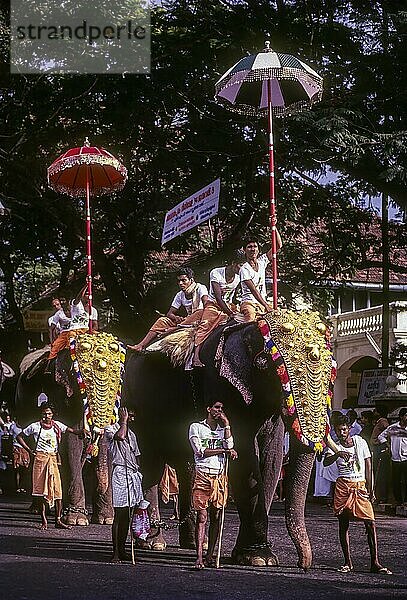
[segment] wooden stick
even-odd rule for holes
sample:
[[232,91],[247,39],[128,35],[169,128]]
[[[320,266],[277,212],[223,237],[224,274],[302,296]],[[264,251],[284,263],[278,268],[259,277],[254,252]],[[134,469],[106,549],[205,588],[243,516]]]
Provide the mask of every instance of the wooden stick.
[[[216,568],[219,568],[220,564],[221,549],[224,524],[225,514],[225,508],[226,502],[222,508],[221,519],[218,538],[218,546],[216,560]],[[225,473],[224,471],[226,485],[228,484],[227,480],[228,476],[228,465],[229,463],[228,458],[228,454],[225,457]]]

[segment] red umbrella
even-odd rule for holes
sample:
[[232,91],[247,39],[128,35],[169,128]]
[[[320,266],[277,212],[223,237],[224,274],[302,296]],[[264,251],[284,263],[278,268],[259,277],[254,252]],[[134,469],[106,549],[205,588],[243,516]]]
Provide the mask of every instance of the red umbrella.
[[[91,313],[92,305],[92,268],[90,196],[104,195],[123,188],[127,179],[127,169],[111,154],[103,148],[93,147],[86,138],[83,146],[70,149],[53,162],[47,170],[49,186],[57,192],[67,194],[72,197],[86,197],[86,241],[87,263],[87,279],[89,299],[89,313]],[[90,332],[92,329],[92,323],[91,318],[89,324]]]
[[262,52],[242,58],[220,78],[216,84],[216,99],[229,109],[239,114],[254,116],[267,116],[268,120],[269,144],[269,178],[270,218],[272,233],[272,248],[273,258],[272,262],[273,280],[273,308],[277,308],[277,283],[276,208],[274,184],[274,155],[273,132],[273,115],[280,117],[290,114],[311,106],[322,98],[322,78],[304,62],[294,56],[274,52],[270,47],[270,43],[266,41],[266,47]]

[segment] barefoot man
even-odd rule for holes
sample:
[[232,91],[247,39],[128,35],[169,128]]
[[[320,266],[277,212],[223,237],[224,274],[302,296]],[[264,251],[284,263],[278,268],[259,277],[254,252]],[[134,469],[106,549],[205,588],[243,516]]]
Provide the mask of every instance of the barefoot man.
[[339,441],[338,445],[339,449],[336,453],[329,449],[324,460],[324,466],[328,466],[337,461],[339,476],[336,482],[334,497],[334,513],[338,517],[340,542],[344,558],[344,565],[337,570],[345,574],[354,571],[350,553],[349,534],[349,519],[363,520],[367,535],[371,559],[371,565],[370,569],[371,573],[391,574],[391,571],[379,563],[376,530],[372,502],[374,498],[371,459],[370,451],[366,442],[363,438],[357,435],[351,437],[349,420],[346,415],[340,415],[334,427]]
[[[228,486],[227,476],[225,472],[226,456],[230,456],[232,460],[237,459],[237,454],[233,447],[233,439],[228,418],[223,411],[223,403],[218,401],[207,408],[207,416],[204,421],[192,423],[189,430],[189,439],[194,453],[195,471],[192,492],[192,504],[197,513],[195,536],[196,540],[197,558],[195,565],[195,569],[202,569],[206,566],[211,567],[217,566],[214,551],[219,534],[221,509],[227,504]],[[203,545],[208,514],[209,508],[209,523],[208,548],[205,563],[203,559]]]
[[[59,444],[61,440],[62,433],[68,432],[77,435],[81,435],[85,433],[83,429],[75,430],[58,421],[53,419],[53,411],[49,403],[43,403],[41,407],[42,420],[30,424],[17,436],[17,440],[34,458],[32,476],[32,495],[41,498],[41,530],[47,530],[46,507],[47,502],[51,509],[55,505],[55,527],[59,529],[68,529],[71,528],[61,521],[62,512],[62,490],[57,458]],[[33,435],[35,443],[34,451],[29,447],[24,438]]]

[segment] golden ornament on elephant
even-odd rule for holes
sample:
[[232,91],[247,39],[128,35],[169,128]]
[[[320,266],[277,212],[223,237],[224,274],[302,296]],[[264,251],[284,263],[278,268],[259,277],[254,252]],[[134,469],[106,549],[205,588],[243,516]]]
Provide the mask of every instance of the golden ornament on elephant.
[[305,443],[314,446],[322,441],[326,434],[331,389],[333,362],[331,349],[327,339],[328,329],[317,312],[309,311],[298,312],[285,309],[279,309],[267,313],[259,322],[259,327],[265,340],[266,350],[271,353],[275,363],[281,362],[277,369],[286,396],[286,404],[289,414],[298,419],[298,437]]
[[115,337],[111,334],[99,332],[95,334],[83,334],[77,337],[75,345],[75,353],[82,381],[82,388],[86,390],[85,419],[92,428],[102,429],[117,420],[117,406],[120,393],[123,356],[119,343]]

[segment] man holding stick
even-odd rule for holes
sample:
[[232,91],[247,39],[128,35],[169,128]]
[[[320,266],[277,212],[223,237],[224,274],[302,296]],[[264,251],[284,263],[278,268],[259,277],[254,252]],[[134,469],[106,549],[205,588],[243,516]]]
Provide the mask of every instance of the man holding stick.
[[147,508],[148,502],[144,501],[142,486],[142,477],[139,467],[139,461],[140,451],[135,433],[129,427],[129,422],[134,421],[134,413],[122,406],[119,410],[119,421],[105,428],[104,433],[105,438],[109,444],[109,448],[112,464],[112,474],[111,478],[114,513],[114,520],[112,526],[112,534],[113,554],[110,562],[121,562],[130,560],[134,563],[134,547],[132,542],[132,556],[130,557],[126,554],[125,547],[132,513],[135,507]]
[[[197,517],[195,533],[197,554],[195,568],[199,570],[205,567],[218,567],[218,561],[214,556],[215,547],[220,533],[221,517],[226,506],[228,491],[228,485],[226,468],[228,456],[233,460],[237,458],[237,453],[233,448],[233,438],[229,421],[223,410],[223,402],[217,401],[207,408],[207,416],[205,420],[191,424],[189,430],[189,439],[194,454],[195,470],[192,491],[192,506],[197,512]],[[208,548],[205,563],[203,559],[203,545],[208,514],[209,508],[209,525]],[[219,538],[219,549],[221,543]]]

